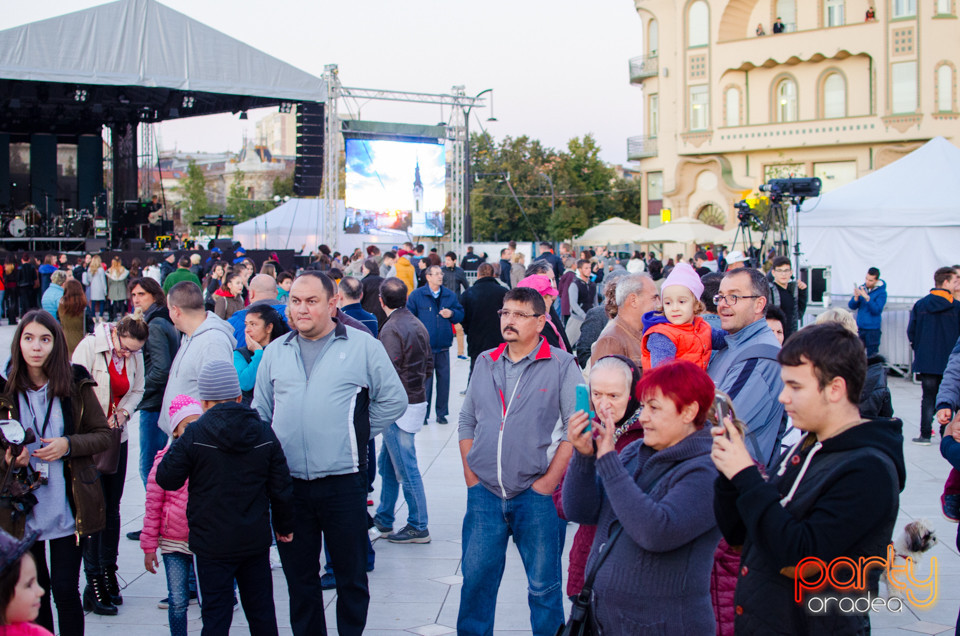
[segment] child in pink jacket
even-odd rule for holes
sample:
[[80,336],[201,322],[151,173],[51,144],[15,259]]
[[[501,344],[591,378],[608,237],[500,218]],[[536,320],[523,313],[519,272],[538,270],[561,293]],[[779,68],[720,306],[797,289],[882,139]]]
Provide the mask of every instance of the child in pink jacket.
[[[160,488],[156,481],[157,467],[170,445],[157,452],[146,486],[146,507],[143,529],[140,538],[140,545],[145,554],[144,563],[146,570],[155,574],[158,561],[156,551],[159,547],[163,558],[167,581],[169,603],[168,610],[168,619],[172,636],[187,636],[187,611],[189,600],[188,580],[194,556],[187,545],[189,536],[186,510],[188,498],[188,483],[175,491],[166,491]],[[188,424],[197,420],[203,413],[201,405],[197,400],[185,395],[177,395],[170,404],[169,413],[174,439],[179,438]]]

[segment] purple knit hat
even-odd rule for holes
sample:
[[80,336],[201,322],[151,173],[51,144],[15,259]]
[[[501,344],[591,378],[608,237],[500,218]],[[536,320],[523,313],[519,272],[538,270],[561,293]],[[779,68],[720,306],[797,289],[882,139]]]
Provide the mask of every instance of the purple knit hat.
[[698,301],[704,290],[704,286],[695,270],[688,263],[679,263],[673,269],[661,286],[661,294],[668,286],[677,285],[687,288]]

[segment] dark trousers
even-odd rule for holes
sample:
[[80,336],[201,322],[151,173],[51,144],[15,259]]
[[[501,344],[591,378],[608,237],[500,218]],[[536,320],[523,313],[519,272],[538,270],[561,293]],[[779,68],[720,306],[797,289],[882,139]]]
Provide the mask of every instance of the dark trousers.
[[196,556],[196,563],[201,602],[202,636],[228,636],[233,614],[234,590],[234,579],[239,591],[241,604],[252,636],[274,636],[278,634],[268,549],[254,556],[234,559],[213,559]]
[[116,568],[117,564],[119,538],[120,534],[120,502],[123,492],[126,473],[128,450],[128,442],[123,442],[121,446],[117,472],[112,475],[101,475],[100,480],[104,495],[106,518],[106,525],[104,530],[87,538],[83,552],[83,563],[85,574],[92,576],[105,571],[105,567]]
[[26,286],[18,286],[18,294],[20,311],[19,315],[21,318],[29,311],[37,307],[37,303],[35,301],[35,291],[32,287]]
[[[936,413],[936,398],[943,376],[936,374],[927,374],[921,373],[917,375],[922,387],[920,430],[921,437],[930,438],[932,435],[932,423]],[[942,432],[944,427],[941,427],[941,436]]]
[[427,398],[427,417],[429,417],[435,374],[436,378],[436,417],[446,417],[449,413],[449,399],[450,371],[449,348],[433,352],[434,364],[434,373],[427,376],[425,387]]
[[293,479],[293,487],[295,516],[293,541],[289,543],[277,542],[289,591],[291,627],[295,636],[318,636],[327,634],[324,615],[319,563],[323,537],[328,545],[337,585],[337,631],[342,636],[361,635],[365,626],[369,601],[369,592],[366,573],[368,516],[365,504],[367,483],[366,474],[358,473],[309,480]]
[[881,338],[881,329],[867,329],[859,328],[858,333],[859,337],[864,344],[866,349],[866,353],[867,357],[873,356],[879,354],[879,346]]
[[[84,632],[84,617],[79,590],[79,579],[82,556],[82,548],[76,545],[75,534],[48,541],[37,541],[30,550],[37,564],[37,581],[48,593],[41,598],[41,606],[36,623],[54,633],[51,599],[52,596],[57,608],[59,631],[60,636],[82,636]],[[46,548],[48,544],[50,551],[50,566],[48,570],[46,556]],[[82,538],[81,546],[88,539]]]
[[8,287],[5,292],[3,301],[4,303],[4,313],[8,320],[10,325],[16,324],[19,311],[18,291],[16,287]]

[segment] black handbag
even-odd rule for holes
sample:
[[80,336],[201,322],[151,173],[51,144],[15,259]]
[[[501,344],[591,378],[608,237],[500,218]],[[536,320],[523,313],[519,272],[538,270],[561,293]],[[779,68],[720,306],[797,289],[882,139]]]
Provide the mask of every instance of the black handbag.
[[[606,541],[599,548],[597,558],[586,575],[583,587],[577,597],[573,599],[570,617],[566,624],[559,627],[555,636],[593,636],[597,634],[591,614],[591,601],[593,594],[592,588],[596,575],[610,553],[613,546],[622,534],[623,528],[619,521],[615,520],[611,526],[611,530]],[[678,464],[672,464],[664,467],[651,475],[640,488],[648,494],[655,484],[673,469]]]

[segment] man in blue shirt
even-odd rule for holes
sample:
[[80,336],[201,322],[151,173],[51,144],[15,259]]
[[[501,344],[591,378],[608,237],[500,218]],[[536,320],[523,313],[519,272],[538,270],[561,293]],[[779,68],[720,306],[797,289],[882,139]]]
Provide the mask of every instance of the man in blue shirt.
[[879,278],[880,272],[876,267],[870,267],[868,271],[863,285],[855,286],[853,296],[848,304],[849,310],[857,310],[856,319],[859,337],[866,347],[866,353],[868,357],[878,355],[881,336],[881,322],[882,312],[887,299],[887,294],[884,281]]

